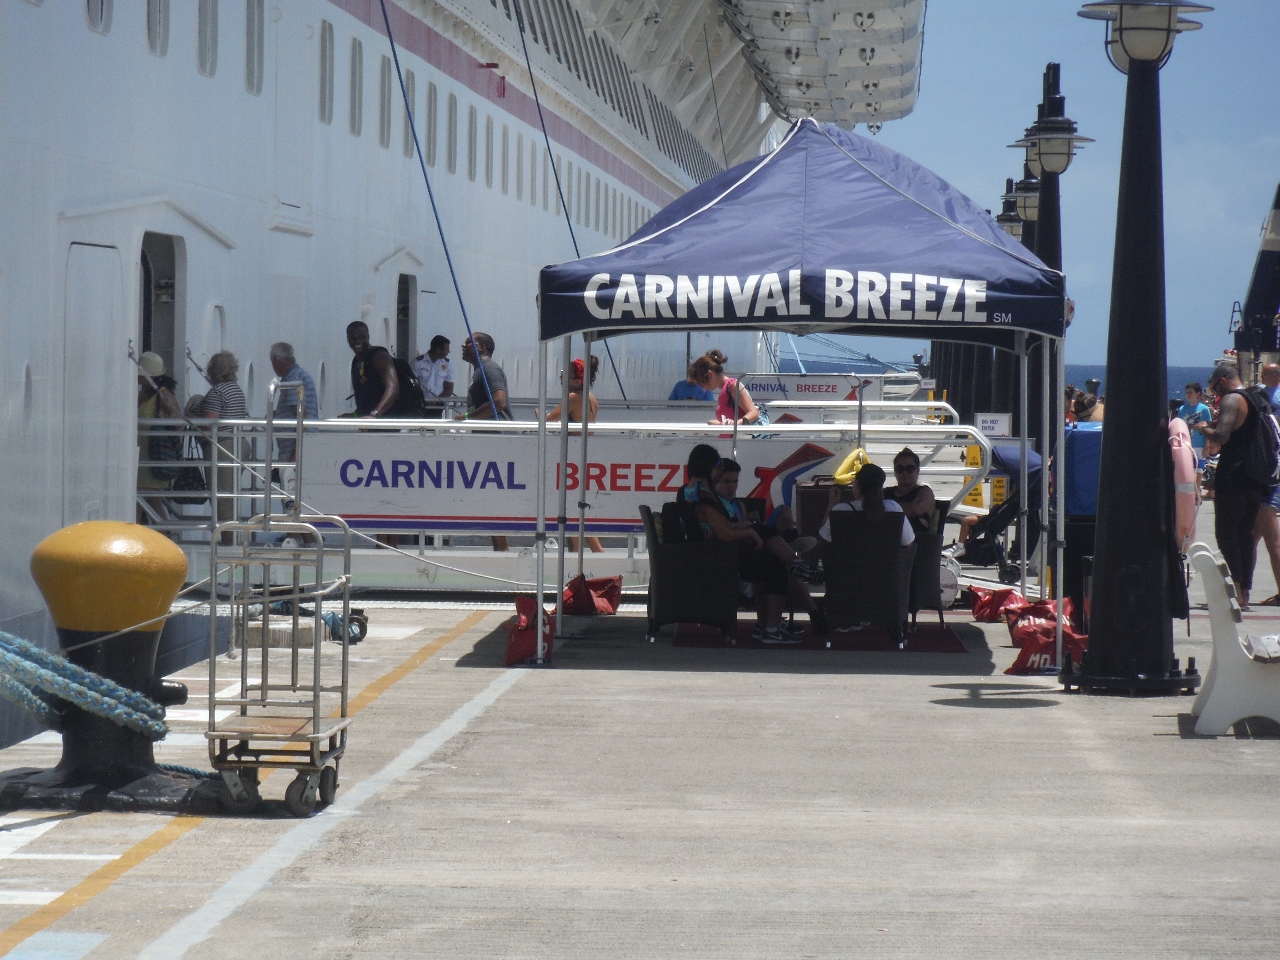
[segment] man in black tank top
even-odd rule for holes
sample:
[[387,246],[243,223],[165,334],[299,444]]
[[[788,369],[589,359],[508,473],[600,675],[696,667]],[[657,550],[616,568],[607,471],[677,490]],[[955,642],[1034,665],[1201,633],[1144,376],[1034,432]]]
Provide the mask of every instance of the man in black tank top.
[[1209,380],[1209,391],[1221,398],[1217,419],[1213,424],[1197,423],[1192,427],[1221,447],[1215,481],[1215,536],[1236,587],[1238,604],[1244,609],[1248,608],[1255,560],[1253,530],[1259,509],[1269,490],[1246,476],[1243,466],[1246,452],[1251,446],[1258,425],[1247,401],[1240,393],[1243,387],[1235,363],[1222,363],[1215,368]]
[[400,413],[400,391],[393,358],[385,348],[370,345],[368,327],[363,321],[356,321],[348,325],[346,333],[348,343],[355,355],[351,367],[351,381],[356,407],[356,415],[360,417],[374,417],[395,416]]

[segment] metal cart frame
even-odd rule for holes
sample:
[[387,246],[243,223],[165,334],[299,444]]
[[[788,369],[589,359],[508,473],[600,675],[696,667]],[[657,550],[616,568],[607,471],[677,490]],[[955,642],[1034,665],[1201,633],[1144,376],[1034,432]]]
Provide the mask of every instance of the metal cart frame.
[[[292,431],[299,463],[303,439],[303,384],[272,384],[265,428],[264,511],[247,521],[234,520],[214,525],[211,543],[211,576],[208,743],[211,766],[222,775],[220,801],[229,813],[246,813],[258,806],[261,769],[293,769],[297,774],[285,792],[285,804],[295,816],[308,816],[318,804],[331,804],[337,791],[339,765],[348,743],[349,668],[351,532],[341,517],[302,513],[301,476],[296,472],[292,491],[273,480],[274,412],[277,390],[296,389],[298,415]],[[239,639],[239,683],[220,693],[217,646],[219,607],[231,622],[231,658]],[[321,615],[326,602],[332,612],[341,607],[341,666],[338,678],[323,676],[322,655],[326,624]],[[288,602],[289,647],[287,671],[271,655],[272,605]],[[311,663],[306,666],[299,628],[305,617],[312,622]],[[262,616],[256,669],[252,669],[249,622]],[[276,498],[284,498],[285,513],[271,512]],[[297,541],[292,546],[272,541],[292,536]],[[223,534],[231,534],[232,545],[221,543]],[[312,604],[309,614],[302,611],[302,603]],[[235,712],[219,719],[228,707]]]

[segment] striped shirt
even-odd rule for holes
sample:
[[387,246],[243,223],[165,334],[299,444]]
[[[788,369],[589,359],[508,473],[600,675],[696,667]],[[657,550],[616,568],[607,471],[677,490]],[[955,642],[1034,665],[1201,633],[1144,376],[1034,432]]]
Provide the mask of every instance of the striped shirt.
[[231,380],[212,385],[206,395],[203,407],[204,414],[215,414],[222,419],[247,419],[247,408],[244,394],[237,381]]

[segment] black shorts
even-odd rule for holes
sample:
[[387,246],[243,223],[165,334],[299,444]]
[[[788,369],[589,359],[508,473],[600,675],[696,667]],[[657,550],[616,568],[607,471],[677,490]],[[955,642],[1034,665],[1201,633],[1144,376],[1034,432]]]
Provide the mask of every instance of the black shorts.
[[739,542],[737,568],[740,579],[752,583],[760,593],[777,596],[786,596],[788,592],[788,570],[783,562],[767,550],[747,542]]

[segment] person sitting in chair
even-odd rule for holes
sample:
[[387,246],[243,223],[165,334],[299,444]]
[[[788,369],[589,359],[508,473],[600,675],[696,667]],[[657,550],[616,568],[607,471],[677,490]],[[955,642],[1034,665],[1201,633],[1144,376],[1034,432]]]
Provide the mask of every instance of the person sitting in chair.
[[691,451],[687,465],[689,481],[680,491],[678,500],[692,505],[705,538],[737,543],[737,571],[739,579],[753,585],[757,604],[757,625],[752,634],[754,639],[769,644],[799,643],[801,638],[784,629],[782,622],[784,605],[789,592],[788,573],[785,563],[764,547],[764,541],[758,532],[749,525],[734,523],[713,487],[713,475],[721,458],[715,448],[705,444],[699,444]]
[[[865,513],[872,522],[876,522],[887,513],[904,513],[903,509],[895,500],[886,500],[884,486],[886,476],[882,468],[869,462],[860,469],[849,485],[833,487],[829,499],[828,509],[819,532],[819,537],[826,542],[831,542],[830,513],[843,510],[857,510]],[[903,523],[900,544],[904,547],[914,543],[915,533],[910,523]]]
[[934,493],[930,487],[919,483],[920,457],[909,448],[904,448],[894,457],[893,468],[896,484],[884,489],[885,500],[895,502],[902,508],[914,533],[928,533],[936,505]]
[[741,468],[735,460],[721,459],[713,473],[713,488],[734,525],[751,527],[762,538],[765,548],[787,564],[789,592],[792,602],[799,605],[808,613],[815,635],[826,633],[825,619],[812,598],[806,582],[820,579],[810,567],[798,558],[796,551],[812,549],[817,543],[814,537],[800,538],[789,544],[773,526],[749,522],[745,503],[736,497]]

